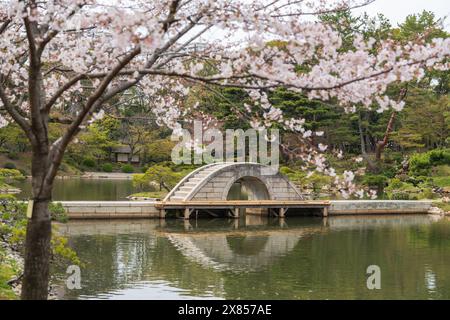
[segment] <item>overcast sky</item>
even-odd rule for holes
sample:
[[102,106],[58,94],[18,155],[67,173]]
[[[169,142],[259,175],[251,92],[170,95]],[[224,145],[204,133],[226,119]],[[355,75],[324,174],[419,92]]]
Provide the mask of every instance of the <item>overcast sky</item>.
[[[375,0],[375,2],[361,8],[352,10],[352,12],[356,15],[366,12],[371,16],[375,16],[377,13],[381,13],[388,18],[394,28],[398,23],[402,23],[408,15],[420,13],[425,10],[434,12],[437,18],[442,18],[447,17],[444,22],[444,26],[447,31],[450,31],[450,0]],[[223,40],[223,32],[214,27],[204,35],[204,38]],[[304,16],[303,20],[314,20],[316,17]],[[236,34],[232,41],[238,40],[242,38],[240,34]]]
[[395,27],[400,22],[404,21],[405,17],[410,14],[418,13],[424,10],[433,11],[439,19],[446,16],[448,17],[445,21],[446,30],[450,30],[450,0],[377,0],[373,3],[360,9],[354,10],[355,13],[367,12],[371,17],[377,13],[383,13],[391,22]]

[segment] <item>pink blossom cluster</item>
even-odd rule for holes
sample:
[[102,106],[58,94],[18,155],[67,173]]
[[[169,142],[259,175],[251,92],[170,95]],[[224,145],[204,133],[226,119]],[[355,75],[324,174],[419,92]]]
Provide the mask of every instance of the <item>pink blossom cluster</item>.
[[[392,100],[384,94],[391,83],[421,79],[430,67],[445,70],[449,68],[450,39],[435,39],[427,44],[420,39],[405,45],[388,40],[375,46],[375,41],[356,34],[352,50],[342,50],[342,37],[328,25],[302,18],[310,15],[357,7],[374,0],[337,0],[302,1],[286,0],[157,0],[153,1],[133,0],[47,0],[43,1],[23,0],[5,0],[0,2],[0,127],[11,121],[14,110],[27,122],[32,118],[29,94],[31,80],[42,83],[39,93],[42,111],[48,114],[64,111],[72,116],[75,122],[87,123],[102,116],[104,108],[112,97],[119,102],[130,87],[138,87],[146,95],[159,122],[176,130],[181,129],[177,121],[184,116],[185,99],[192,85],[241,87],[246,90],[254,102],[254,107],[247,105],[248,116],[254,128],[267,127],[276,122],[300,134],[306,140],[324,133],[305,130],[304,119],[287,119],[281,110],[271,105],[266,92],[280,87],[303,93],[309,98],[322,100],[337,99],[341,106],[351,111],[358,105],[370,108],[375,106],[380,113],[391,108],[400,112],[405,102]],[[324,145],[305,147],[303,158],[318,170],[333,176],[335,171],[328,168],[322,153],[329,149]],[[354,187],[352,175],[348,174],[335,180],[345,195],[362,193]],[[39,76],[37,80],[29,78],[31,69]]]

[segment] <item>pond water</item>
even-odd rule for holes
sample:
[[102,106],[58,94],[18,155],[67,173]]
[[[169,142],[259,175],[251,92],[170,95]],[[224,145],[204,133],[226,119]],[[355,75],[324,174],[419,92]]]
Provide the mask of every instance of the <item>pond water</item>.
[[[139,191],[133,187],[131,180],[109,179],[93,179],[69,178],[67,179],[56,179],[54,183],[53,194],[53,200],[58,201],[73,201],[80,200],[103,201],[126,200],[126,197]],[[28,199],[31,194],[31,181],[28,179],[22,182],[16,183],[14,185],[23,191],[16,196],[20,199]]]
[[[65,269],[53,270],[53,276],[59,284],[58,293],[61,299],[277,299],[450,299],[450,220],[444,217],[440,219],[425,215],[311,218],[287,218],[283,220],[247,216],[237,220],[218,219],[212,220],[203,219],[187,221],[174,220],[94,221],[74,221],[58,227],[60,231],[68,236],[70,245],[76,250],[84,265],[81,269],[81,289],[68,290],[64,284]],[[371,290],[367,288],[367,268],[371,265],[378,265],[381,271],[381,290]]]

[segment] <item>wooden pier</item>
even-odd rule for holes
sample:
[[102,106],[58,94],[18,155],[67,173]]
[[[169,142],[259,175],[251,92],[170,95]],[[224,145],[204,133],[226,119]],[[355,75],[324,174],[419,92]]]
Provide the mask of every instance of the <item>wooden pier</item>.
[[314,201],[292,200],[287,201],[277,200],[222,200],[202,201],[199,200],[195,201],[164,201],[155,203],[155,207],[160,211],[160,218],[165,218],[168,210],[182,210],[184,219],[189,219],[193,212],[201,210],[207,212],[213,210],[223,210],[227,213],[229,217],[235,218],[239,218],[239,213],[241,208],[252,209],[267,209],[269,214],[283,218],[285,217],[289,209],[318,209],[323,217],[328,216],[328,209],[331,204],[330,201]]

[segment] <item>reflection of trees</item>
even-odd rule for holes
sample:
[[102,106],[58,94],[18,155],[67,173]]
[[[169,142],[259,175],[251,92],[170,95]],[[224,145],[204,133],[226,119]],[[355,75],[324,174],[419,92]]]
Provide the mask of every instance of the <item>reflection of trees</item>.
[[[61,201],[66,200],[66,201],[77,200],[116,200],[125,199],[125,197],[135,192],[131,180],[119,180],[97,179],[60,179],[55,181],[55,188],[53,194],[53,199]],[[29,180],[28,180],[16,185],[23,190],[19,197],[22,198],[28,197],[31,193],[31,185]]]
[[77,252],[81,260],[85,265],[82,269],[82,290],[68,292],[68,298],[72,298],[71,294],[90,295],[95,295],[113,290],[125,288],[127,284],[142,280],[148,267],[151,263],[151,258],[149,254],[151,251],[152,241],[146,237],[135,235],[100,235],[90,236],[83,235],[71,238],[70,244]]
[[163,237],[159,237],[155,248],[152,253],[152,260],[158,263],[153,264],[152,273],[152,278],[157,279],[163,279],[170,282],[179,288],[185,290],[185,295],[196,296],[203,296],[208,295],[223,296],[222,288],[223,284],[223,279],[221,274],[214,271],[214,270],[205,268],[201,265],[191,261],[184,256],[181,252],[177,250],[167,238]]
[[[275,245],[271,260],[268,255],[261,256],[260,269],[216,269],[191,259],[164,236],[156,237],[154,232],[148,234],[73,236],[71,242],[83,261],[88,262],[82,273],[82,291],[68,294],[97,295],[126,287],[130,283],[148,280],[163,280],[169,282],[187,295],[196,296],[212,295],[232,299],[303,299],[307,298],[318,299],[342,299],[450,298],[450,225],[448,221],[425,225],[406,225],[386,227],[349,229],[324,233],[312,232],[302,237],[283,255]],[[232,262],[239,257],[257,257],[262,252],[266,252],[270,236],[248,235],[227,236],[211,233],[205,238],[198,234],[192,237],[194,243],[214,260],[220,262],[222,248],[214,248],[214,238],[223,237],[229,253],[235,255]],[[366,288],[366,267],[373,264],[379,265],[382,273],[382,290],[371,291]],[[289,229],[278,233],[288,235],[293,231]],[[300,238],[294,232],[291,237]]]
[[[440,298],[450,298],[450,273],[448,267],[450,260],[450,246],[433,246],[429,241],[426,247],[410,241],[410,233],[416,234],[418,230],[415,226],[405,229],[377,229],[330,233],[325,236],[314,235],[300,241],[294,250],[262,272],[241,274],[226,278],[224,289],[226,293],[226,298],[241,299],[268,299],[272,298],[287,299],[361,299]],[[372,264],[380,265],[382,274],[382,290],[369,291],[366,287],[366,267]],[[448,236],[449,224],[445,228]],[[435,288],[432,283],[435,278]]]

